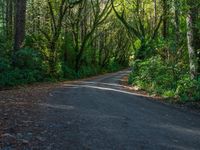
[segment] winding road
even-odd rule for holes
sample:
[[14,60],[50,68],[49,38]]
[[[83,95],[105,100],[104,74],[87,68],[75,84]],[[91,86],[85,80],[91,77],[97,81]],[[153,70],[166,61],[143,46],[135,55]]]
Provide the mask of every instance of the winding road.
[[138,96],[133,93],[127,92],[119,82],[123,76],[128,74],[130,72],[126,70],[111,74],[99,76],[91,79],[78,81],[69,84],[65,83],[62,87],[52,91],[49,98],[46,103],[41,103],[40,105],[41,109],[46,110],[42,114],[42,120],[41,126],[47,129],[45,135],[50,144],[42,149],[79,150],[131,150],[141,150],[145,149],[150,150],[163,150],[167,149],[188,150],[200,150],[200,116],[197,114],[155,101],[142,97]]
[[[17,90],[10,93],[11,97],[6,100],[0,100],[0,150],[90,150],[200,150],[200,114],[189,111],[190,110],[180,108],[170,104],[166,104],[128,91],[126,87],[120,84],[121,79],[131,71],[125,70],[118,72],[99,76],[88,79],[66,82],[62,83],[57,86],[50,84],[51,88],[46,93],[45,86],[40,86],[32,91]],[[7,96],[1,92],[1,97]],[[43,92],[46,97],[42,98],[42,94]],[[42,92],[37,92],[38,89]],[[14,96],[17,99],[13,100]]]

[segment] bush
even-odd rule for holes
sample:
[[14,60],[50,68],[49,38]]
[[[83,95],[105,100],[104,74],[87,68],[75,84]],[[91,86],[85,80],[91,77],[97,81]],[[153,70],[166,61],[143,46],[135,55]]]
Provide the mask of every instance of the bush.
[[11,69],[11,66],[8,59],[2,58],[0,56],[0,73],[2,73],[6,71]]
[[[183,101],[188,101],[188,100],[192,101],[200,99],[200,81],[195,80],[191,80],[189,74],[188,76],[186,71],[183,75],[183,71],[178,70],[178,68],[173,68],[169,65],[164,62],[160,57],[156,56],[143,61],[138,60],[133,63],[133,70],[131,74],[129,76],[129,84],[134,84],[138,86],[138,87],[147,91],[153,94],[157,94],[161,95],[166,98],[179,98]],[[179,78],[176,77],[178,76]]]
[[178,81],[177,85],[176,94],[184,101],[189,101],[187,100],[194,101],[200,100],[200,78],[197,80],[191,80],[189,76],[190,75],[185,75],[182,79]]
[[75,70],[71,68],[64,64],[63,63],[62,68],[65,80],[66,79],[75,79],[76,78],[76,74]]
[[100,71],[99,67],[91,66],[83,66],[80,70],[76,75],[77,78],[82,78],[91,76],[96,75],[100,72]]
[[41,54],[37,51],[29,48],[25,48],[23,49],[22,49],[17,52],[15,58],[16,56],[16,66],[21,69],[41,69],[42,65],[41,67],[42,62],[42,58]]
[[150,92],[161,94],[165,91],[170,89],[173,85],[173,76],[171,75],[171,71],[162,61],[160,57],[153,57],[149,59],[146,59],[148,60],[142,62],[140,61],[136,61],[133,67],[133,71],[131,75],[129,77],[129,83],[133,83],[137,84],[140,88],[145,89],[146,89]]
[[15,67],[11,66],[11,61],[8,60],[10,59],[0,59],[0,88],[6,87],[19,85],[42,81],[46,78],[48,66],[46,65],[42,59],[41,55],[37,51],[30,49],[22,49],[18,51],[15,56],[16,62]]
[[35,70],[21,70],[17,68],[10,71],[7,71],[3,73],[0,74],[0,88],[8,87],[13,86],[25,84],[29,84],[35,82],[44,80],[43,79],[43,77],[41,76],[39,71]]
[[106,70],[108,70],[108,72],[114,72],[119,70],[123,68],[120,64],[113,59],[111,59],[109,64],[107,65]]

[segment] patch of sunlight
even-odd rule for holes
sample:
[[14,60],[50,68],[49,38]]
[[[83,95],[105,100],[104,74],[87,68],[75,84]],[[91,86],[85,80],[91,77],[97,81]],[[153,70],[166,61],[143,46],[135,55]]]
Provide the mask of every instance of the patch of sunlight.
[[88,84],[95,84],[106,85],[110,86],[123,87],[123,85],[115,84],[110,83],[98,82],[89,82],[83,81],[79,83]]
[[127,94],[135,96],[149,97],[150,99],[151,96],[144,95],[142,94],[132,93],[127,91],[116,89],[104,87],[89,85],[80,85],[74,84],[76,85],[70,84],[67,85],[67,84],[64,86],[68,86],[72,87],[73,85],[73,87],[84,88],[99,89],[98,90],[110,91],[119,92],[120,93]]

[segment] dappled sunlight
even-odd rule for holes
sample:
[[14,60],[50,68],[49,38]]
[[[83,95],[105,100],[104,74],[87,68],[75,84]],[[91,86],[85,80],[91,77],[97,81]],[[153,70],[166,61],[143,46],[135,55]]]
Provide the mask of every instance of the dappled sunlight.
[[80,83],[84,84],[88,84],[97,85],[95,84],[105,85],[117,87],[123,87],[123,85],[115,84],[116,83],[111,83],[97,82],[91,82],[81,81]]
[[[122,89],[118,89],[114,88],[116,86],[115,83],[113,88],[109,87],[103,87],[99,85],[82,84],[65,84],[65,87],[72,88],[86,88],[99,90],[104,91],[109,91],[116,92],[124,94],[132,95],[135,96],[146,97],[150,98],[151,96],[141,94],[129,92]],[[126,86],[120,86],[119,84],[119,87],[123,87],[122,88]],[[105,85],[107,85],[107,83],[102,83]],[[112,85],[111,83],[110,85]]]

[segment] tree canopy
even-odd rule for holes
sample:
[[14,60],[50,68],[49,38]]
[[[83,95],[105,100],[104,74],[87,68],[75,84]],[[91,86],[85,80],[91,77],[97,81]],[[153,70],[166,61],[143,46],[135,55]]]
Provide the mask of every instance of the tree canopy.
[[104,72],[110,72],[119,70],[126,67],[131,66],[133,71],[129,77],[129,82],[152,93],[162,95],[166,97],[175,97],[187,100],[198,100],[200,97],[200,32],[200,0],[148,0],[144,1],[140,0],[0,0],[0,88],[21,84],[25,84],[52,80],[75,79],[98,74]]

